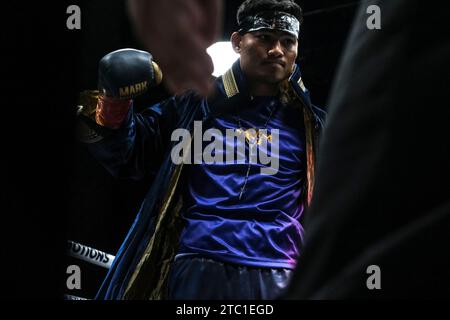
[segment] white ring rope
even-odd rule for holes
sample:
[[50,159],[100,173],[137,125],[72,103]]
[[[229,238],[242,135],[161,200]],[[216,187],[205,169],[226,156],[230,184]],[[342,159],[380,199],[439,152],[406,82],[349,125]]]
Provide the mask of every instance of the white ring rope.
[[77,296],[66,294],[64,296],[64,300],[89,300],[89,299]]
[[111,267],[112,263],[115,258],[115,256],[109,254],[104,252],[75,242],[68,239],[68,250],[67,252],[69,256],[85,261],[89,263],[109,269]]

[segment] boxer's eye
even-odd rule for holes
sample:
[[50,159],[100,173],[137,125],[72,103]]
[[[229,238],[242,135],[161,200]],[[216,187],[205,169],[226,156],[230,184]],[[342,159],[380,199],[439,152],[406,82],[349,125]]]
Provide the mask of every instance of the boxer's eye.
[[261,33],[257,34],[256,35],[256,36],[259,40],[264,41],[269,41],[271,39],[270,35],[265,34]]
[[281,41],[283,45],[284,46],[288,48],[289,48],[295,45],[296,44],[296,40],[294,38],[288,37],[287,38],[283,38]]

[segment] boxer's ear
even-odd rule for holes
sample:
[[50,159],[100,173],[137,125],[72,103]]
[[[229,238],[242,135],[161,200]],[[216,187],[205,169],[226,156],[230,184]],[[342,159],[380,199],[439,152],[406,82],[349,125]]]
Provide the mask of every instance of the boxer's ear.
[[233,49],[236,53],[240,54],[241,48],[240,49],[240,45],[242,38],[242,37],[238,32],[234,32],[231,36],[230,40],[232,44],[233,48]]

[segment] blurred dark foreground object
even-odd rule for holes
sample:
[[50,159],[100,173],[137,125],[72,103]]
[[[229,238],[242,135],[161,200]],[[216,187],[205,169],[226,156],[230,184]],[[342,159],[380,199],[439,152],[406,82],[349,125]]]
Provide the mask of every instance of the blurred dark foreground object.
[[[362,4],[356,18],[329,102],[329,116],[322,143],[316,187],[313,204],[307,217],[305,245],[287,299],[424,298],[444,298],[450,295],[450,138],[450,109],[448,96],[450,79],[450,39],[448,30],[447,13],[421,1],[374,1],[381,8],[381,30],[369,30],[366,25],[368,3]],[[381,290],[369,290],[366,283],[370,275],[366,271],[371,264],[380,267]]]

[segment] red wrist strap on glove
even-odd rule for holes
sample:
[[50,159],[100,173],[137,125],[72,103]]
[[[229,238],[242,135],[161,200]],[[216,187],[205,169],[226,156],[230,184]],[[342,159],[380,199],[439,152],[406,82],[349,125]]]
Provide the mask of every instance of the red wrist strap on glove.
[[113,129],[119,129],[125,119],[132,104],[132,100],[127,100],[111,98],[103,96],[99,96],[98,103],[97,103],[95,119],[97,124]]

